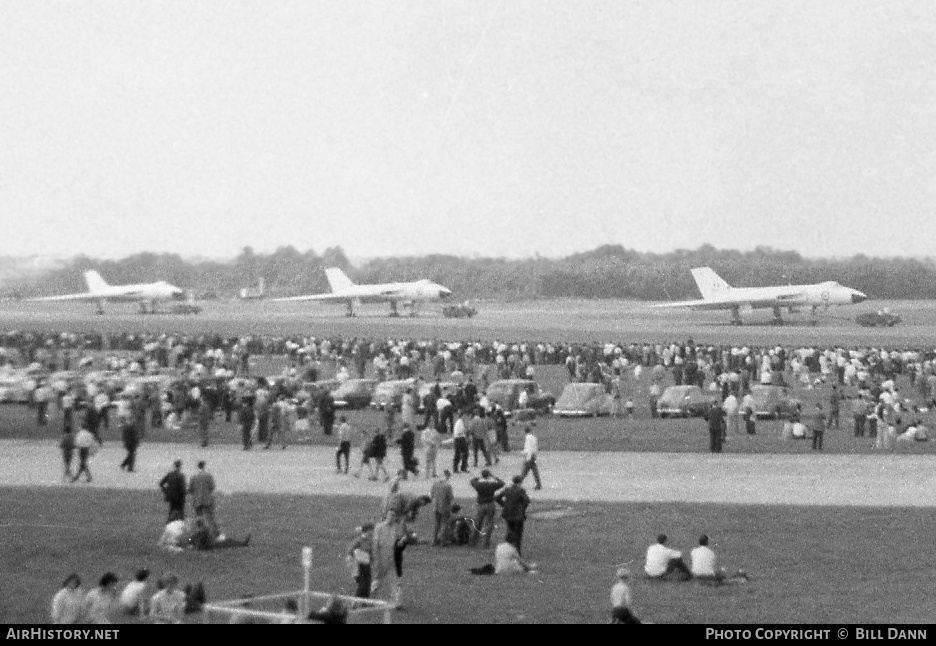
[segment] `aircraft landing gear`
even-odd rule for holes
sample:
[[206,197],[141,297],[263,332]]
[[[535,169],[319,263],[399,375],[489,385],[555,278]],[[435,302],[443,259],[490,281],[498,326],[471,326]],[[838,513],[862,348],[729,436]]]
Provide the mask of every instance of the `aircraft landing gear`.
[[739,326],[743,325],[743,322],[740,317],[740,312],[739,307],[735,306],[731,308],[732,317],[731,322],[732,325]]
[[389,316],[392,317],[399,317],[399,314],[396,301],[390,301],[390,312]]
[[354,317],[355,315],[353,303],[354,302],[348,301],[347,308],[346,317]]
[[774,316],[773,323],[777,325],[783,325],[784,321],[781,316],[780,308],[777,306],[773,306],[773,312]]
[[811,310],[811,315],[809,323],[812,326],[819,326],[819,321],[817,315],[817,307],[812,305]]

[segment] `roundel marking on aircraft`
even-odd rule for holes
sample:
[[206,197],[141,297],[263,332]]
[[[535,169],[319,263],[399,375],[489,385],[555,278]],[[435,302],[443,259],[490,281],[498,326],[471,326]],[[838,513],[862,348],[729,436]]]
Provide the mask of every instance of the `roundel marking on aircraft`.
[[828,291],[824,291],[821,293],[821,297],[823,301],[829,301],[830,297],[830,295]]

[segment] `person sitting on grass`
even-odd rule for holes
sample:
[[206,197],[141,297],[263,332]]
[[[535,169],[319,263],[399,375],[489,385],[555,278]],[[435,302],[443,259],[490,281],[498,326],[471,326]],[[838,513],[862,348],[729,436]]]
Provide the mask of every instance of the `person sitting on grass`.
[[717,558],[715,552],[709,546],[709,537],[703,534],[699,539],[699,545],[690,551],[690,570],[693,577],[701,582],[716,584],[738,583],[747,582],[748,577],[744,570],[739,569],[736,575],[729,576],[724,568],[717,567]]
[[200,550],[206,550],[230,547],[245,547],[249,545],[250,537],[249,533],[243,540],[229,538],[220,533],[216,538],[212,538],[210,528],[207,522],[200,517],[195,519],[172,521],[166,525],[156,545],[171,552],[180,552],[187,548],[192,548]]
[[647,578],[664,580],[671,574],[678,571],[681,580],[690,580],[692,575],[682,558],[682,552],[666,547],[667,535],[659,534],[656,543],[647,548],[646,559],[644,570]]
[[341,599],[333,595],[320,610],[310,612],[307,619],[324,624],[347,624],[348,608]]
[[186,594],[178,588],[178,579],[174,574],[170,574],[162,580],[164,587],[153,595],[150,601],[149,617],[153,622],[158,623],[181,624],[183,618],[186,602]]
[[620,567],[616,573],[616,580],[611,590],[611,602],[612,606],[611,621],[612,624],[641,624],[640,620],[633,614],[630,608],[632,602],[631,593],[631,589],[628,583],[631,577],[630,571],[624,567]]
[[130,616],[141,615],[145,615],[147,608],[146,604],[150,595],[148,595],[148,585],[147,581],[150,573],[148,569],[144,568],[137,571],[133,581],[129,582],[124,588],[119,597],[119,607],[122,614]]
[[501,575],[524,574],[528,573],[533,574],[537,573],[536,564],[522,560],[519,553],[514,545],[505,541],[497,545],[495,549],[495,556],[494,573]]

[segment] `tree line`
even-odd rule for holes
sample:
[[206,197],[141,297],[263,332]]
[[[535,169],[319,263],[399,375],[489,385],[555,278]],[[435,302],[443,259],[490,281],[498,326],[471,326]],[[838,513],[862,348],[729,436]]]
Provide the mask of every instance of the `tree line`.
[[605,245],[590,251],[559,258],[469,258],[447,255],[377,258],[353,268],[341,247],[329,248],[320,255],[311,250],[301,252],[289,245],[266,255],[246,246],[233,261],[187,260],[175,254],[138,253],[119,260],[99,260],[80,255],[59,268],[6,282],[1,293],[25,297],[84,291],[82,272],[94,268],[111,284],[165,280],[200,295],[232,296],[245,287],[253,287],[262,276],[269,296],[281,296],[329,291],[323,268],[333,266],[341,268],[358,283],[405,281],[427,278],[451,288],[459,299],[494,298],[613,298],[649,300],[676,300],[699,297],[689,269],[708,265],[733,286],[754,286],[809,283],[833,280],[862,291],[877,299],[936,299],[936,262],[909,258],[876,258],[860,255],[839,259],[807,259],[795,252],[762,247],[746,252],[717,249],[707,244],[694,250],[679,250],[662,254],[638,252],[616,245]]

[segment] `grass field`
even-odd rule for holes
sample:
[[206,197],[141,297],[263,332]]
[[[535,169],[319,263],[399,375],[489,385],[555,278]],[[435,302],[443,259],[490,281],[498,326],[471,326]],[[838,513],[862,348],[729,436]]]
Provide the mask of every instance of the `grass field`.
[[[725,567],[743,567],[753,576],[750,584],[712,588],[691,584],[636,581],[633,588],[637,615],[656,623],[929,622],[936,614],[933,560],[921,557],[936,531],[936,515],[903,508],[868,508],[576,503],[571,516],[550,520],[529,519],[524,540],[524,556],[539,563],[541,575],[510,578],[472,576],[467,570],[490,560],[484,549],[411,547],[405,557],[406,611],[395,613],[394,622],[497,623],[601,623],[607,621],[608,594],[616,565],[627,561],[635,572],[641,570],[644,550],[658,532],[665,531],[676,548],[688,550],[701,532],[710,533]],[[165,554],[153,547],[166,511],[157,493],[65,488],[1,488],[0,506],[5,512],[0,529],[4,547],[0,556],[0,619],[9,622],[40,622],[46,619],[50,600],[67,573],[77,570],[89,583],[110,569],[127,579],[137,567],[149,566],[156,577],[171,570],[185,581],[204,580],[212,600],[300,589],[299,550],[309,544],[314,552],[313,589],[350,592],[351,580],[340,557],[355,525],[376,513],[377,498],[238,495],[223,498],[218,516],[230,535],[252,532],[251,547],[208,553]],[[431,529],[425,513],[415,528],[424,537]],[[534,502],[530,512],[569,505]]]

